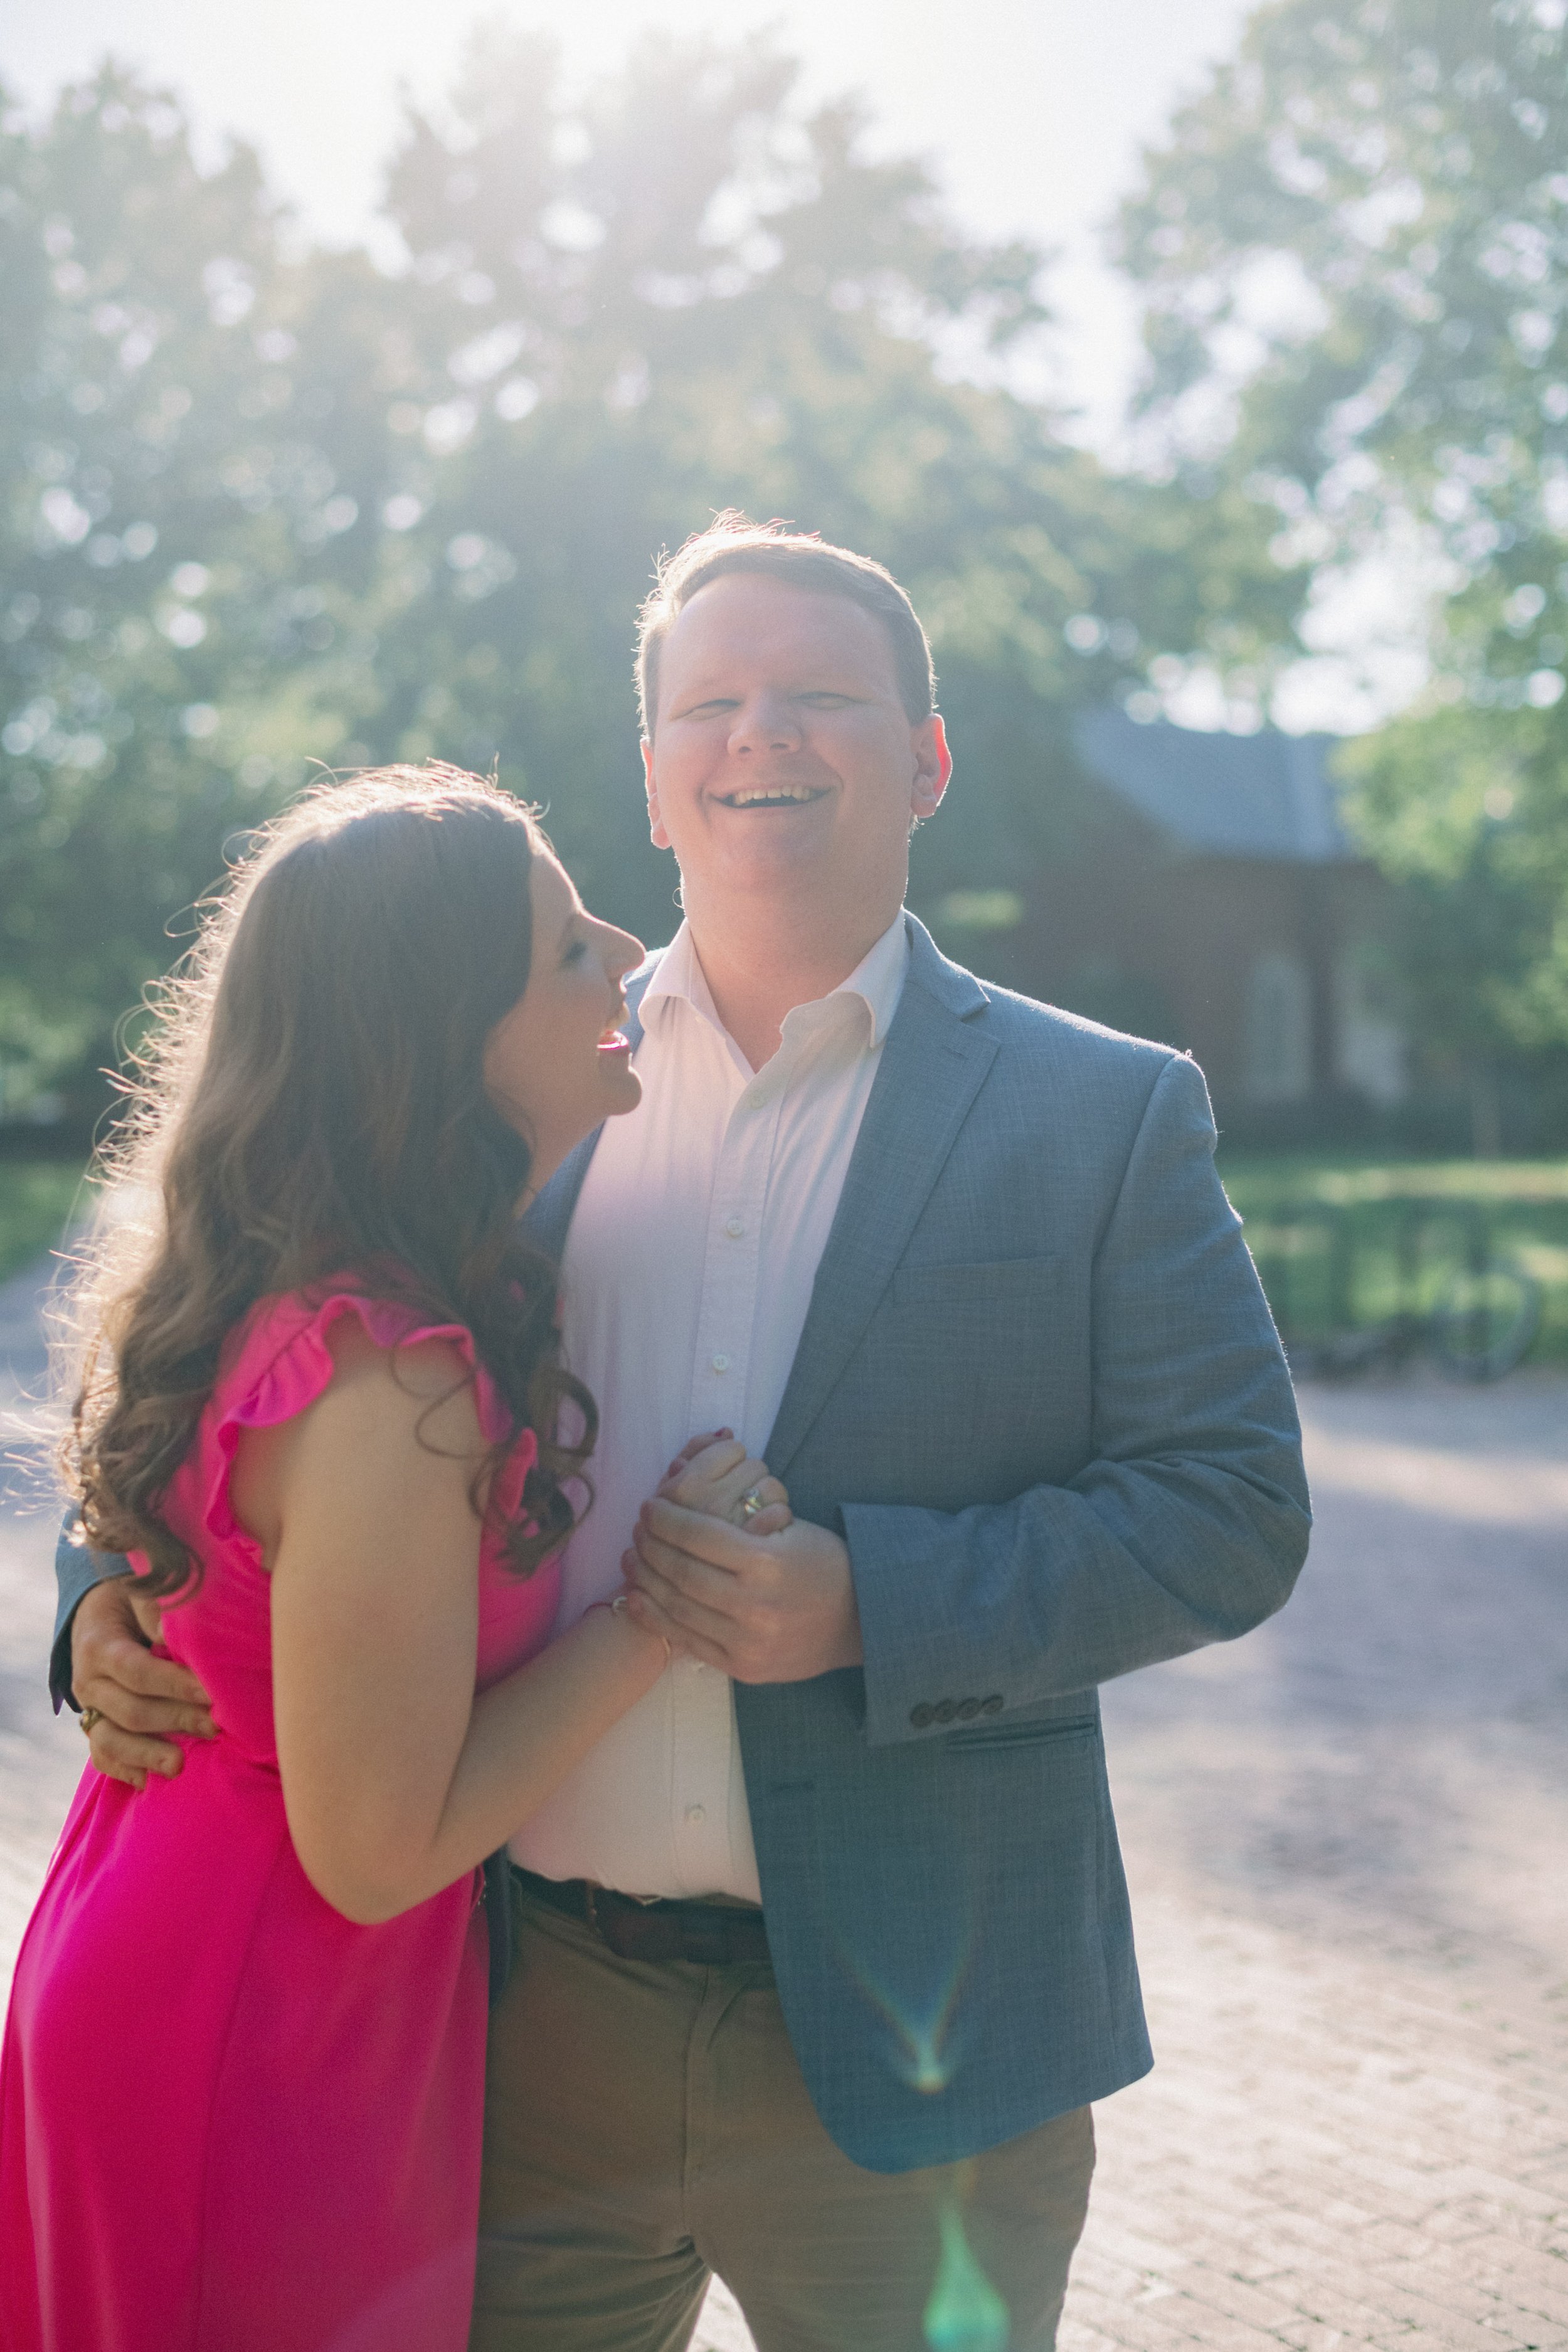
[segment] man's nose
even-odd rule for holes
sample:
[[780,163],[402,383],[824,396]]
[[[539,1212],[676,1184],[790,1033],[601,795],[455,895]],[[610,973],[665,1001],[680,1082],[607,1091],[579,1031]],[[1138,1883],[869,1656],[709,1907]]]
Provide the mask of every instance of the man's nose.
[[785,751],[797,748],[801,740],[800,722],[790,702],[783,697],[760,696],[748,702],[737,715],[729,741],[731,752],[758,752]]

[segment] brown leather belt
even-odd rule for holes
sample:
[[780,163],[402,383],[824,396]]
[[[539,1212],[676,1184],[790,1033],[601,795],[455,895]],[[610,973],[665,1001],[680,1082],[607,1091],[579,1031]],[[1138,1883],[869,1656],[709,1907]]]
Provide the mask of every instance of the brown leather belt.
[[589,1925],[616,1956],[639,1960],[684,1960],[705,1966],[770,1964],[770,1955],[762,1910],[686,1900],[661,1900],[645,1903],[582,1880],[558,1882],[512,1864],[513,1876],[519,1887],[556,1910]]

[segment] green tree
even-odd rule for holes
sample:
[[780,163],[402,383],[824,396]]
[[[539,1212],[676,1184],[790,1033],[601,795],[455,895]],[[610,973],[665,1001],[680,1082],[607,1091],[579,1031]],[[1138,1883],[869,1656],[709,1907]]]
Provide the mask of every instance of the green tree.
[[1139,685],[1148,659],[1210,638],[1264,646],[1287,631],[1303,578],[1268,554],[1261,505],[1235,488],[1116,480],[1063,437],[1058,418],[1001,388],[1009,350],[1046,328],[1040,251],[963,234],[918,164],[868,160],[852,108],[802,109],[795,67],[757,41],[727,47],[649,38],[586,97],[569,96],[546,44],[495,35],[480,45],[445,111],[410,115],[387,188],[398,260],[300,251],[242,150],[211,177],[197,173],[178,110],[111,68],[64,98],[46,129],[0,125],[0,298],[21,326],[0,358],[5,464],[4,909],[0,920],[0,1055],[39,1074],[102,1054],[107,1026],[171,952],[164,928],[220,871],[225,847],[299,785],[311,759],[342,766],[438,754],[486,771],[538,802],[590,900],[658,940],[674,928],[673,867],[647,844],[629,673],[635,614],[657,557],[729,505],[790,520],[879,555],[908,583],[931,626],[962,771],[952,809],[917,843],[915,900],[1005,978],[1009,938],[964,924],[1008,918],[1017,880],[1046,857],[1070,856],[1087,817],[1068,728],[1076,704]]
[[[944,702],[960,744],[962,819],[933,825],[917,846],[916,895],[925,906],[1016,878],[1019,864],[1060,850],[1075,798],[1065,719],[1075,702],[1137,678],[1149,654],[1193,645],[1238,603],[1254,614],[1258,638],[1285,628],[1301,585],[1267,555],[1258,507],[1237,493],[1194,499],[1184,487],[1119,483],[1063,439],[1055,415],[970,380],[1043,327],[1041,251],[969,237],[946,216],[922,166],[865,160],[852,108],[798,109],[795,67],[758,41],[727,48],[651,38],[579,106],[567,103],[547,44],[496,37],[479,49],[443,121],[415,116],[391,178],[390,209],[411,258],[398,313],[425,365],[421,405],[402,403],[400,519],[416,517],[388,576],[404,582],[405,624],[383,628],[389,751],[454,751],[548,802],[553,828],[589,895],[656,936],[670,928],[672,871],[646,844],[626,672],[633,614],[656,554],[730,506],[793,521],[877,553],[908,583],[933,634]],[[1069,651],[1063,628],[1073,614],[1090,620]]]
[[[352,756],[352,722],[367,703],[366,641],[356,633],[378,541],[359,519],[374,509],[385,403],[376,381],[376,338],[356,334],[356,308],[376,285],[362,260],[289,264],[253,156],[241,149],[217,173],[198,173],[177,106],[108,67],[63,96],[47,127],[36,133],[7,106],[0,121],[0,1060],[16,1092],[106,1054],[109,1024],[174,952],[163,927],[222,870],[224,839],[304,772],[304,754]],[[298,353],[309,344],[310,378],[299,381]]]
[[1371,849],[1410,890],[1405,908],[1406,976],[1428,1038],[1470,1061],[1568,1038],[1568,35],[1557,0],[1358,0],[1330,11],[1318,0],[1279,0],[1254,15],[1236,56],[1174,121],[1122,218],[1121,255],[1146,298],[1151,366],[1144,412],[1188,463],[1216,463],[1274,500],[1284,551],[1342,566],[1381,550],[1424,567],[1434,593],[1431,688],[1415,711],[1349,755],[1352,813]]

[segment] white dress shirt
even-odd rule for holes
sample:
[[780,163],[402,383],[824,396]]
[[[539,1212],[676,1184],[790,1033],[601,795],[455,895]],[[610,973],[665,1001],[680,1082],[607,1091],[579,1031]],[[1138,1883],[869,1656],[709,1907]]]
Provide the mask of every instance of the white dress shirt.
[[[726,1425],[761,1456],[784,1391],[880,1053],[908,972],[909,944],[901,914],[837,990],[787,1013],[777,1054],[754,1075],[719,1019],[688,929],[684,924],[641,998],[642,1040],[634,1060],[645,1090],[637,1111],[607,1122],[583,1184],[563,1255],[564,1359],[598,1401],[602,1434],[591,1468],[596,1500],[564,1552],[559,1631],[617,1589],[638,1510],[690,1435]],[[605,1738],[510,1843],[515,1861],[548,1877],[587,1879],[634,1895],[761,1898],[730,1680],[718,1671],[681,1658]]]

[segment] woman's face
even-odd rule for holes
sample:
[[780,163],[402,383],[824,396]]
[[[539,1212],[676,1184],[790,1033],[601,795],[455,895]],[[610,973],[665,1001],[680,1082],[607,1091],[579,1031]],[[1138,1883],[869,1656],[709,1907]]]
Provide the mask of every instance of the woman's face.
[[640,1101],[640,1082],[631,1066],[630,1046],[617,1026],[626,1012],[620,980],[644,958],[637,939],[590,916],[584,908],[570,879],[552,852],[541,850],[533,856],[530,878],[532,932],[531,970],[525,993],[489,1032],[481,1066],[487,1092],[498,1110],[529,1143],[532,1156],[531,1189],[539,1189],[580,1140],[608,1117],[629,1111]]

